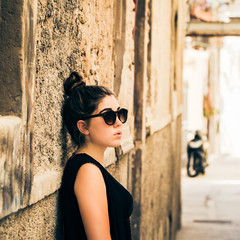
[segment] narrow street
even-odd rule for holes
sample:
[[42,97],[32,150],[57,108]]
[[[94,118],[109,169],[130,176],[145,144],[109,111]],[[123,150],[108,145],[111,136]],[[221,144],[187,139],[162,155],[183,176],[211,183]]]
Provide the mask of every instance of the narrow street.
[[210,165],[206,170],[206,175],[201,175],[195,178],[190,178],[186,176],[186,170],[182,168],[182,229],[178,232],[176,240],[232,240],[240,240],[240,162],[240,158],[235,158],[227,156],[222,156],[209,161]]

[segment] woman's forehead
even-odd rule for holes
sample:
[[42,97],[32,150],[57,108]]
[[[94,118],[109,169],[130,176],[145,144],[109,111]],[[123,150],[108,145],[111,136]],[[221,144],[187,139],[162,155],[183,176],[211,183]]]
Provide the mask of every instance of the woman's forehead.
[[107,96],[103,98],[101,102],[100,102],[98,106],[98,110],[100,110],[100,111],[107,108],[107,109],[111,109],[115,111],[119,108],[119,104],[115,96],[111,95],[112,96]]

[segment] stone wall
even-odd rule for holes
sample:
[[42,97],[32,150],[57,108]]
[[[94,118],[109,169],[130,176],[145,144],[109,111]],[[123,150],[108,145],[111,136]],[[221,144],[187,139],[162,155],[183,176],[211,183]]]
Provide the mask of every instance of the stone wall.
[[133,234],[136,240],[140,235],[140,239],[175,239],[175,234],[180,225],[181,203],[180,173],[181,137],[182,93],[182,56],[184,32],[184,5],[183,1],[170,1],[167,3],[164,1],[145,1],[139,2],[141,8],[138,12],[137,19],[135,46],[135,87],[134,92],[135,100],[134,104],[135,110],[135,152],[133,177],[133,191],[135,195],[136,214],[133,217]]
[[[139,1],[136,22],[135,40],[132,39],[132,31],[135,20],[134,5],[133,1],[79,0],[64,1],[46,0],[41,1],[23,0],[18,2],[2,0],[1,24],[6,29],[18,29],[19,35],[10,42],[15,48],[7,48],[12,54],[6,52],[11,58],[6,66],[6,73],[14,68],[14,80],[18,89],[13,94],[5,90],[14,107],[7,109],[7,105],[2,104],[0,110],[0,141],[3,145],[0,153],[2,171],[0,175],[0,217],[0,239],[62,239],[61,222],[58,209],[58,191],[61,181],[62,172],[67,159],[72,150],[71,143],[62,123],[61,112],[63,100],[63,80],[74,70],[82,72],[88,84],[102,84],[115,91],[121,106],[129,108],[129,119],[124,128],[124,134],[121,147],[107,150],[105,157],[105,166],[133,195],[135,204],[132,219],[133,239],[150,239],[173,240],[180,221],[180,163],[181,109],[181,56],[183,32],[182,26],[183,0],[173,0],[169,2],[152,0]],[[7,78],[1,67],[1,81],[10,85],[13,79]],[[5,38],[1,38],[2,47],[8,45],[5,32]],[[21,21],[12,22],[12,18],[16,15],[21,16]]]
[[57,239],[62,239],[61,229],[60,224],[60,220],[57,214],[56,209],[58,204],[57,195],[56,193],[47,197],[40,201],[36,204],[29,206],[27,208],[20,210],[16,213],[11,214],[11,215],[0,220],[0,239],[7,240],[17,239],[21,240],[32,239],[40,240],[44,239],[48,240]]
[[[181,133],[181,118],[179,118],[176,123],[170,124],[146,139],[146,147],[145,157],[142,166],[142,210],[141,235],[141,239],[160,239],[164,240],[175,239],[175,234],[180,225],[181,199],[180,182],[181,184],[180,167],[180,149],[181,143],[180,139]],[[178,126],[172,126],[175,124]]]
[[1,166],[0,183],[1,187],[0,192],[0,219],[10,213],[26,206],[30,203],[31,188],[32,182],[32,141],[33,121],[34,99],[35,75],[35,39],[37,11],[36,10],[36,4],[30,0],[16,2],[10,1],[1,1],[1,29],[3,29],[1,36],[1,48],[4,49],[3,53],[6,54],[7,60],[4,60],[5,55],[2,54],[1,63],[1,79],[2,83],[1,88],[3,100],[1,102],[1,110],[0,114],[1,130],[0,134],[1,150],[0,158]]
[[1,54],[0,63],[0,76],[1,80],[0,97],[0,115],[8,115],[21,116],[22,97],[21,88],[21,82],[19,76],[21,73],[21,41],[22,37],[21,20],[18,16],[22,15],[23,8],[23,4],[20,0],[16,3],[13,1],[1,0],[1,8],[0,23],[1,27],[0,50]]

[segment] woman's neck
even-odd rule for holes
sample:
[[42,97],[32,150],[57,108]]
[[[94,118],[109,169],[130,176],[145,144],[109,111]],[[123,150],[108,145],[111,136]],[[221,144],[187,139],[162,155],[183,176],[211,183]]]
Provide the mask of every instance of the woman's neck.
[[104,153],[106,149],[106,148],[90,144],[88,144],[84,146],[78,149],[77,148],[76,154],[83,153],[85,153],[90,156],[103,165],[104,159]]

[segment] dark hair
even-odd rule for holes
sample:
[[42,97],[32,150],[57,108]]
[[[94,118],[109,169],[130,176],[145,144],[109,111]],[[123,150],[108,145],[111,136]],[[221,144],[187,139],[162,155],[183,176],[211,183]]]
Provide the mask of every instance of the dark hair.
[[83,77],[77,72],[72,72],[66,80],[64,84],[65,98],[63,109],[63,120],[70,134],[72,139],[79,147],[84,145],[86,141],[85,139],[85,135],[81,133],[77,127],[77,122],[84,117],[91,115],[97,108],[102,99],[106,96],[110,96],[115,94],[111,90],[103,86],[86,86],[86,84],[83,80]]

